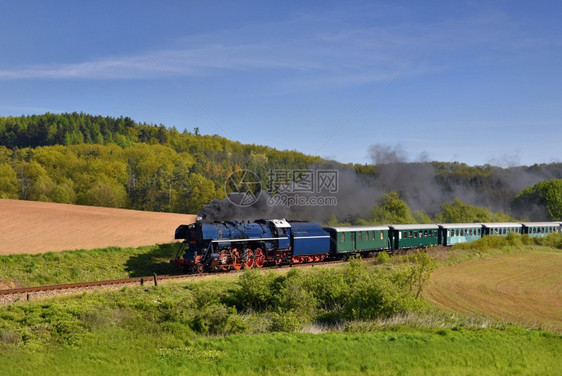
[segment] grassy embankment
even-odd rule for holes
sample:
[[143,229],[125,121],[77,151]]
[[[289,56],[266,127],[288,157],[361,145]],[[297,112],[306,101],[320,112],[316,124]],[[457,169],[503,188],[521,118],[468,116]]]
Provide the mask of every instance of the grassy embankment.
[[[423,280],[428,258],[418,257],[415,263],[405,263],[404,257],[396,257],[381,265],[353,262],[337,269],[295,270],[282,274],[248,272],[239,277],[145,288],[137,287],[108,292],[99,292],[0,307],[0,375],[36,374],[40,368],[42,374],[286,374],[350,374],[360,372],[375,374],[557,374],[562,366],[559,356],[562,346],[560,335],[551,332],[525,329],[479,316],[457,316],[436,311],[417,298],[417,281]],[[476,256],[512,254],[544,252],[546,248],[524,246],[522,238],[504,239],[498,249],[481,248],[478,252],[454,251],[447,257],[439,253],[440,264],[445,264]],[[127,251],[129,255],[118,273],[137,273],[130,265],[145,265],[138,260],[158,260],[154,251]],[[47,273],[49,256],[37,255],[43,261],[35,263]],[[65,264],[66,254],[61,254],[58,264]],[[555,249],[545,252],[560,254]],[[98,251],[101,258],[108,254]]]
[[172,274],[173,269],[169,262],[175,255],[178,245],[173,243],[135,248],[115,248],[54,252],[32,255],[25,254],[4,256],[0,256],[0,286],[4,288],[33,286],[125,278],[143,276],[149,276],[154,273],[161,274]]
[[[18,255],[0,256],[0,288],[20,287],[124,278],[142,276],[149,276],[154,273],[161,274],[169,274],[174,272],[169,262],[175,255],[178,245],[174,243],[134,248],[118,248],[114,247],[102,249],[53,252],[33,255],[23,254]],[[450,265],[477,258],[518,250],[527,250],[540,249],[533,246],[543,246],[562,249],[562,236],[558,235],[545,238],[531,239],[527,236],[510,236],[506,239],[501,237],[487,237],[471,244],[456,245],[453,253],[441,248],[429,252],[430,254],[440,266]],[[405,256],[390,258],[389,263],[400,264],[404,262]]]
[[[369,287],[353,298],[340,300],[341,303],[352,302],[349,306],[324,310],[317,303],[315,312],[310,312],[318,321],[302,320],[300,315],[315,309],[310,304],[298,305],[289,298],[293,295],[302,296],[303,292],[299,285],[313,278],[318,281],[329,272],[317,270],[313,272],[299,272],[283,277],[264,276],[279,284],[276,293],[269,296],[260,289],[242,291],[244,284],[261,277],[254,273],[240,283],[219,279],[202,283],[174,284],[144,289],[138,286],[117,291],[92,293],[28,303],[22,303],[0,308],[0,374],[7,375],[59,374],[87,375],[109,374],[350,374],[361,372],[369,374],[395,374],[399,373],[463,375],[476,374],[519,374],[556,375],[562,365],[559,356],[562,347],[561,336],[550,332],[524,329],[483,319],[440,314],[418,305],[392,310],[383,299],[377,304],[390,310],[387,314],[380,308],[374,311],[360,304],[359,297],[373,288]],[[274,307],[258,309],[271,298],[278,300]],[[332,321],[326,311],[339,312],[340,320]],[[256,311],[246,308],[251,304],[256,304]],[[297,331],[290,333],[272,332],[284,330]]]

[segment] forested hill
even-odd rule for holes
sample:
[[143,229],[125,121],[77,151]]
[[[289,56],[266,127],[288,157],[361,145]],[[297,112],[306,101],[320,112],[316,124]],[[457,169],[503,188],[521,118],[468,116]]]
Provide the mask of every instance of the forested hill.
[[[48,114],[14,117],[0,117],[0,198],[31,200],[173,212],[196,213],[212,200],[225,198],[224,186],[227,177],[236,170],[249,170],[261,177],[264,188],[268,186],[268,177],[273,170],[309,170],[319,167],[339,170],[338,207],[330,208],[309,207],[307,213],[296,213],[307,219],[325,220],[328,216],[356,224],[360,219],[372,222],[389,220],[375,209],[389,203],[386,193],[397,192],[401,201],[418,214],[417,221],[435,220],[451,207],[444,205],[452,202],[461,212],[468,212],[465,203],[510,213],[518,217],[535,220],[561,219],[562,190],[562,164],[556,163],[524,167],[502,168],[491,166],[470,166],[456,162],[404,163],[380,165],[345,165],[294,151],[281,151],[267,146],[247,145],[215,135],[201,135],[198,130],[178,132],[175,128],[136,122],[127,117],[114,118],[77,113]],[[485,220],[487,216],[475,215],[461,220]]]
[[49,114],[15,117],[0,117],[0,144],[9,149],[20,148],[33,148],[43,146],[61,145],[65,146],[83,144],[115,144],[122,147],[127,147],[137,143],[157,144],[169,146],[178,152],[188,152],[193,154],[201,152],[211,154],[218,152],[228,151],[234,154],[262,153],[275,154],[274,158],[288,158],[287,162],[296,163],[301,162],[308,164],[321,160],[317,157],[311,157],[295,152],[279,152],[272,148],[253,145],[245,145],[216,135],[210,136],[203,136],[199,134],[198,128],[194,128],[193,132],[184,131],[180,133],[174,128],[168,128],[162,124],[156,125],[136,122],[128,117],[120,117],[96,116],[73,112],[75,113]]
[[193,132],[178,132],[175,128],[136,122],[127,117],[112,118],[78,113],[48,114],[14,117],[0,117],[0,198],[10,198],[105,206],[123,207],[146,210],[185,212],[194,213],[215,198],[223,198],[225,194],[223,188],[226,177],[236,170],[248,169],[265,178],[271,169],[305,169],[323,159],[294,151],[280,151],[266,146],[246,145],[215,135],[200,135],[196,127]]

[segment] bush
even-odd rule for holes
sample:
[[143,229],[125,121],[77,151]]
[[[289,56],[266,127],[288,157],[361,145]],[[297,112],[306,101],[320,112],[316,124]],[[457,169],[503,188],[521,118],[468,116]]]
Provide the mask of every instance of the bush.
[[504,247],[509,245],[507,238],[502,236],[484,236],[477,240],[470,243],[462,243],[453,245],[452,248],[453,250],[458,249],[472,250],[476,250],[484,252],[489,251],[493,249],[500,249]]
[[373,275],[369,278],[358,282],[354,284],[351,290],[351,294],[344,308],[344,318],[351,320],[369,320],[379,318],[384,318],[407,311],[407,301],[411,295],[391,282],[387,277]]
[[276,275],[278,274],[271,272],[263,274],[254,269],[248,269],[238,278],[237,287],[233,294],[234,304],[241,310],[247,310],[262,311],[271,307],[274,303],[274,293],[279,290],[279,285],[285,277]]
[[409,286],[409,290],[414,293],[416,298],[419,297],[425,285],[429,280],[432,273],[436,266],[436,262],[424,251],[418,251],[411,258],[414,263],[407,273],[407,281]]
[[553,248],[562,249],[562,234],[560,233],[551,233],[544,237],[538,237],[532,238],[534,243],[538,245],[551,247]]
[[271,317],[271,324],[270,331],[275,332],[292,332],[300,330],[304,327],[305,320],[294,311],[282,312],[284,313],[277,312],[273,313]]
[[17,345],[22,342],[21,334],[13,331],[9,331],[5,330],[0,333],[0,342],[10,345]]
[[328,311],[341,309],[343,303],[349,295],[349,284],[347,284],[342,273],[330,269],[318,268],[320,269],[311,270],[306,273],[302,283],[303,288],[307,291],[313,293],[315,299],[316,309],[323,311]]
[[287,313],[292,312],[302,318],[311,319],[316,312],[316,301],[315,294],[319,291],[310,290],[305,287],[310,278],[308,274],[301,273],[297,270],[291,270],[287,275],[278,291],[274,291],[276,298],[276,305],[279,312]]
[[375,260],[375,264],[384,264],[390,262],[390,255],[385,251],[383,251],[378,253],[376,258]]
[[228,307],[222,304],[211,304],[204,307],[194,316],[191,325],[192,329],[203,334],[231,334],[244,332],[247,328],[245,324],[234,307]]

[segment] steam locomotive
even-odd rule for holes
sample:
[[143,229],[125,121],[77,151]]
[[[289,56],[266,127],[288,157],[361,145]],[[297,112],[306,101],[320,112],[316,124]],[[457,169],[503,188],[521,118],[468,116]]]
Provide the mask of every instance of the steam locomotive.
[[458,243],[471,242],[483,236],[498,235],[506,235],[511,233],[524,234],[534,237],[562,231],[562,222],[494,223],[386,225],[382,226],[351,226],[323,227],[314,222],[290,221],[283,219],[261,219],[253,222],[235,221],[227,221],[208,224],[198,221],[189,225],[180,225],[175,232],[175,239],[184,239],[175,257],[171,262],[182,273],[197,273],[235,270],[246,268],[317,262],[329,259],[341,259],[356,255],[365,255],[382,251],[393,253],[397,251],[439,245],[447,246]]

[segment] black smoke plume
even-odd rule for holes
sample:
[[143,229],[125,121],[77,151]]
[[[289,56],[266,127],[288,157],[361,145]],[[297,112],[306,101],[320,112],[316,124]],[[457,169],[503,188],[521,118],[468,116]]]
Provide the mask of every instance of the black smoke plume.
[[[373,162],[372,173],[358,173],[356,168],[336,162],[326,162],[308,167],[310,171],[337,171],[338,186],[336,191],[318,190],[311,192],[299,192],[291,191],[283,193],[286,201],[274,200],[279,197],[279,192],[267,192],[264,188],[259,198],[252,206],[242,206],[234,204],[232,199],[215,200],[204,208],[200,214],[206,222],[233,220],[253,220],[263,218],[282,218],[315,221],[325,223],[334,215],[341,222],[355,222],[358,218],[365,217],[383,195],[393,191],[397,192],[412,210],[424,210],[430,217],[439,212],[443,204],[459,199],[468,204],[506,213],[510,213],[518,218],[536,221],[547,220],[546,211],[540,207],[511,207],[513,198],[525,188],[544,180],[557,179],[562,178],[562,163],[554,163],[547,165],[496,167],[487,165],[476,168],[455,162],[446,164],[431,162],[427,152],[421,153],[416,161],[409,161],[407,153],[401,145],[390,146],[378,144],[370,147],[369,152]],[[328,205],[287,205],[289,200],[298,196],[306,201],[312,198],[336,199]]]

